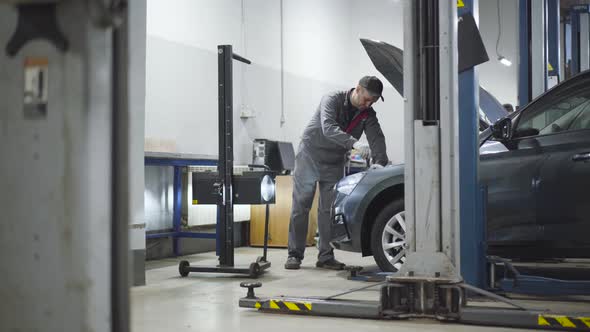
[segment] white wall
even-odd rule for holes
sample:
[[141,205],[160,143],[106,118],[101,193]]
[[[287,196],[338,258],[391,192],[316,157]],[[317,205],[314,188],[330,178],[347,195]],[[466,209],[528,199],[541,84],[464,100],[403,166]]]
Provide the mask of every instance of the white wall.
[[[217,155],[217,44],[233,44],[236,52],[241,52],[240,15],[241,11],[239,4],[231,0],[209,1],[176,0],[171,1],[148,1],[147,16],[146,100],[146,139],[174,140],[178,152]],[[234,84],[234,100],[239,104],[239,84]],[[235,77],[239,83],[239,64],[234,64]],[[236,126],[236,137],[240,136],[240,126]]]
[[[281,101],[281,40],[280,1],[249,0],[199,1],[176,1],[174,5],[153,0],[148,2],[148,15],[146,123],[146,139],[174,140],[178,152],[209,154],[217,154],[217,89],[217,70],[216,45],[220,43],[233,43],[234,51],[251,59],[254,64],[247,66],[234,62],[234,143],[236,163],[250,163],[252,139],[260,137],[290,141],[297,145],[301,134],[323,95],[331,90],[352,88],[363,74],[376,74],[357,37],[378,38],[401,46],[402,34],[401,3],[389,0],[373,0],[370,12],[361,0],[284,0],[283,25],[284,95]],[[401,97],[386,83],[386,102],[375,106],[384,124],[390,157],[395,161],[402,161],[402,130]],[[251,109],[256,116],[247,120],[239,119],[238,114],[244,108]],[[283,101],[286,122],[281,126],[281,108]]]
[[[375,69],[359,41],[360,37],[383,40],[403,49],[403,17],[401,0],[284,0],[281,30],[281,2],[265,0],[181,0],[167,1],[149,0],[147,12],[146,132],[146,138],[152,142],[172,142],[168,148],[178,152],[217,155],[217,64],[216,45],[225,43],[234,44],[234,51],[253,61],[249,66],[234,61],[234,152],[237,165],[251,162],[251,143],[256,137],[292,141],[296,149],[304,128],[315,111],[322,95],[333,90],[352,88],[361,76],[368,74],[380,76],[385,83],[384,102],[378,102],[375,107],[386,137],[389,158],[395,163],[403,162],[403,102],[401,97]],[[480,1],[480,30],[491,61],[479,66],[480,83],[502,102],[515,104],[517,99],[517,8],[515,0],[501,0],[501,21],[503,30],[499,51],[514,62],[513,67],[505,67],[497,61],[495,50],[498,27],[495,1]],[[207,223],[215,220],[189,210],[189,223]],[[248,119],[239,119],[239,112],[247,109],[256,116]],[[163,209],[153,211],[152,215],[169,213]],[[281,125],[281,108],[283,108],[285,122]],[[281,90],[281,72],[283,76],[283,90]]]
[[[366,11],[366,1],[356,0],[307,0],[301,1],[285,0],[283,6],[284,102],[285,124],[281,127],[275,125],[280,122],[280,100],[276,100],[271,106],[276,105],[276,109],[258,109],[265,119],[256,128],[263,129],[266,137],[290,141],[297,147],[303,130],[316,110],[322,96],[330,91],[353,88],[361,77],[368,74],[380,76],[370,61],[359,41],[359,37],[379,39],[401,46],[403,37],[400,3],[388,0],[371,0],[372,10]],[[401,97],[383,78],[385,86],[386,103],[378,103],[375,107],[386,136],[389,156],[395,162],[403,162],[403,107]],[[246,49],[249,53],[251,44],[262,55],[268,50],[272,53],[279,45],[280,39],[274,46],[270,38],[268,45],[257,45],[256,38],[279,24],[267,16],[266,23],[261,30],[252,25],[246,24]],[[255,84],[259,91],[266,91],[268,87],[261,86],[253,77],[245,76],[247,84]],[[264,2],[247,0],[247,8],[265,8],[252,4]],[[260,94],[249,103],[264,100],[264,95]],[[250,11],[246,11],[246,22],[250,22]],[[257,18],[258,25],[265,20]],[[255,90],[245,85],[241,88]],[[255,121],[248,120],[250,126]],[[245,148],[250,149],[250,141]],[[270,14],[277,11],[274,7]]]
[[[480,0],[479,5],[480,11],[479,15],[480,31],[487,51],[490,58],[489,62],[483,64],[478,67],[479,73],[480,84],[493,94],[501,103],[510,103],[517,106],[518,80],[518,26],[517,22],[518,14],[518,2],[514,0]],[[502,32],[498,52],[513,62],[512,66],[508,67],[504,66],[497,59],[496,50],[496,43],[498,35],[498,21],[497,8],[498,1],[500,4],[500,20],[502,28]]]
[[[184,0],[164,1],[155,0],[147,2],[146,102],[146,139],[152,144],[159,142],[176,152],[217,155],[217,44],[232,44],[235,52],[247,57],[243,47],[242,9],[239,1],[226,0],[220,1],[202,1]],[[146,168],[145,206],[147,231],[172,228],[172,168],[151,166]],[[238,106],[234,112],[234,139],[236,163],[248,163],[251,158],[251,150],[242,147],[249,142],[247,127],[240,122]],[[216,223],[215,206],[189,206],[189,226]],[[241,79],[246,66],[234,61],[234,105],[241,105]],[[235,221],[249,220],[249,207],[236,207]]]
[[378,76],[384,82],[384,96],[385,102],[378,102],[374,107],[386,138],[388,156],[393,163],[402,163],[404,159],[404,132],[403,128],[404,114],[403,100],[401,96],[381,74],[376,71],[360,42],[359,38],[365,38],[381,40],[397,47],[403,50],[403,11],[402,0],[371,0],[371,10],[367,10],[367,1],[359,0],[354,0],[352,5],[353,11],[351,22],[353,29],[351,34],[353,49],[353,63],[357,64],[351,80],[358,80],[361,76],[369,74]]

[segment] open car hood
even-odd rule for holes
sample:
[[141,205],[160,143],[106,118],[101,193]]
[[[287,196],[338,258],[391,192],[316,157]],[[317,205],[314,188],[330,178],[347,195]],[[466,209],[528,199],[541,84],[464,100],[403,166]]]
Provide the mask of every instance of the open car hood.
[[[386,78],[399,94],[403,96],[403,51],[392,45],[382,41],[361,38],[360,41],[376,69]],[[499,119],[508,115],[507,111],[497,99],[486,90],[480,86],[479,90],[480,110],[480,119],[489,125],[495,122]]]
[[403,96],[403,51],[397,47],[381,41],[360,38],[360,40],[368,55],[376,69],[384,76],[399,93]]

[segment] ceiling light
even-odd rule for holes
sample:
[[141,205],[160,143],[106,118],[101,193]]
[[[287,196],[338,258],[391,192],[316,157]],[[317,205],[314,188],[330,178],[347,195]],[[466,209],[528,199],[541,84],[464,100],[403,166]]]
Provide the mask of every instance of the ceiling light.
[[503,65],[508,66],[508,67],[512,65],[512,62],[503,56],[500,56],[498,59]]
[[499,53],[499,46],[501,38],[502,32],[502,27],[500,13],[500,2],[501,1],[497,0],[497,16],[498,32],[496,44],[496,55],[498,56],[498,60],[504,65],[508,67],[512,65],[512,62]]

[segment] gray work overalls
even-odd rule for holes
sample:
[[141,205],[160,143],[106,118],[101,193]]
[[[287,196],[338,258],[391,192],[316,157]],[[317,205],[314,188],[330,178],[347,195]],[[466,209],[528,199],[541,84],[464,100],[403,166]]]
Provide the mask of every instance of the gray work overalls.
[[324,262],[334,258],[333,250],[329,243],[332,236],[332,226],[330,218],[330,211],[334,193],[334,186],[343,177],[346,155],[364,132],[367,137],[374,162],[384,166],[389,161],[386,152],[385,140],[374,110],[370,108],[362,112],[351,105],[350,100],[352,90],[334,92],[323,97],[318,108],[304,132],[296,156],[293,177],[293,200],[291,217],[289,229],[289,257],[296,257],[303,260],[307,236],[309,212],[313,201],[317,182],[319,186],[318,228],[320,241],[318,261]]

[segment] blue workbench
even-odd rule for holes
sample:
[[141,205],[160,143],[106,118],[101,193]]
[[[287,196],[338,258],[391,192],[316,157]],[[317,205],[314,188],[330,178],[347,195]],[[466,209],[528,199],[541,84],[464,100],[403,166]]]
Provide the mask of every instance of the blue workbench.
[[172,219],[173,228],[172,232],[156,233],[146,234],[146,239],[163,238],[171,237],[173,240],[173,251],[175,256],[180,255],[179,238],[190,238],[217,239],[217,233],[211,233],[183,232],[181,229],[181,212],[183,195],[182,190],[182,169],[191,166],[217,166],[217,156],[173,153],[146,152],[144,159],[145,166],[168,166],[173,167],[174,171],[173,186],[173,221]]

